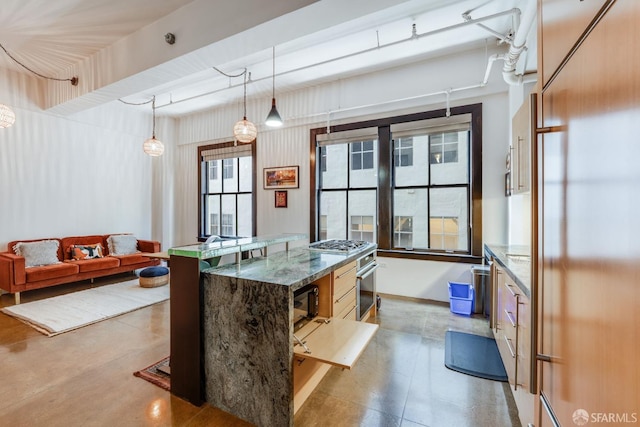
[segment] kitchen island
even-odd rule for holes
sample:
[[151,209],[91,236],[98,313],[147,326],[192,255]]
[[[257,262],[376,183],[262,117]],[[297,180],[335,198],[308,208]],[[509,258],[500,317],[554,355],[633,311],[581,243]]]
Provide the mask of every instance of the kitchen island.
[[[200,275],[201,349],[199,355],[202,366],[200,374],[201,388],[207,403],[259,426],[292,426],[294,413],[332,364],[348,369],[353,365],[377,330],[377,325],[340,318],[337,313],[343,311],[342,289],[346,289],[345,296],[352,295],[355,303],[356,273],[356,259],[375,250],[375,245],[371,244],[361,249],[345,253],[329,253],[300,247],[270,254],[266,256],[241,260],[236,263],[203,270]],[[311,283],[319,287],[319,317],[294,333],[293,304],[295,291]],[[172,393],[174,377],[173,348],[172,343]],[[181,255],[175,255],[175,261],[187,261]],[[172,318],[172,338],[174,324]]]

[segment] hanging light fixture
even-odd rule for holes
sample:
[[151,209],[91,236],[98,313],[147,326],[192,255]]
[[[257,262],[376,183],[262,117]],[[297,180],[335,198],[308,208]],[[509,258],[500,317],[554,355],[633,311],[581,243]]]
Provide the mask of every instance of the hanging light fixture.
[[252,122],[247,120],[246,113],[246,93],[247,73],[246,68],[243,74],[244,76],[243,88],[244,86],[244,112],[243,119],[237,122],[234,126],[233,130],[234,136],[238,142],[245,143],[250,143],[256,138],[257,134],[257,130],[255,126]]
[[[7,56],[19,65],[28,71],[42,78],[50,80],[61,81],[68,81],[74,86],[78,86],[78,77],[76,76],[69,78],[64,79],[60,78],[48,77],[37,72],[25,65],[14,57],[11,53],[9,53],[5,47],[0,43],[0,48],[4,51]],[[15,114],[12,109],[8,106],[0,103],[0,128],[7,128],[13,125],[16,119]]]
[[0,128],[7,128],[13,125],[15,121],[15,114],[10,107],[0,103]]
[[150,156],[154,157],[161,156],[164,151],[164,144],[160,141],[156,139],[155,134],[155,94],[152,99],[153,124],[152,137],[148,139],[144,142],[143,147],[144,152]]
[[277,110],[276,106],[275,91],[275,45],[273,48],[273,58],[272,65],[273,63],[272,82],[272,86],[273,90],[272,95],[272,106],[270,111],[265,121],[265,125],[272,127],[279,127],[283,125],[283,121],[280,115]]

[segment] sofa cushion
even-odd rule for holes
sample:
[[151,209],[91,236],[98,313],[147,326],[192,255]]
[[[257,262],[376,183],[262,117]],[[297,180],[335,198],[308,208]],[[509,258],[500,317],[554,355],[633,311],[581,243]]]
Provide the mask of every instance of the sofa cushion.
[[40,240],[42,241],[30,242],[18,242],[13,248],[16,254],[25,258],[25,267],[44,266],[59,263],[61,262],[58,257],[59,241],[55,240]]
[[87,259],[102,258],[103,256],[102,243],[95,243],[97,244],[85,245],[69,245],[69,252],[72,260],[80,260]]
[[78,266],[74,264],[64,262],[66,263],[62,263],[44,266],[34,267],[26,269],[26,281],[27,283],[56,278],[77,274],[79,270]]
[[149,262],[151,258],[135,253],[137,254],[123,255],[112,255],[110,256],[119,260],[121,266],[131,265],[141,263]]
[[136,237],[130,234],[121,234],[119,235],[113,235],[109,236],[107,240],[109,252],[112,255],[124,255],[133,254],[138,252],[137,245],[137,241]]
[[114,257],[104,257],[102,258],[87,259],[78,261],[67,261],[70,263],[77,265],[79,268],[79,272],[86,272],[112,268],[116,268],[120,266],[120,262],[118,258]]

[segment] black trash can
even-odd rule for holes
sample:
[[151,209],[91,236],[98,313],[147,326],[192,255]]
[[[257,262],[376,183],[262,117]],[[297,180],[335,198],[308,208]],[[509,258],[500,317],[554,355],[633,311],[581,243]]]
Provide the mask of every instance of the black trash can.
[[478,314],[482,313],[486,316],[488,316],[490,308],[489,292],[486,286],[489,286],[490,268],[489,266],[481,265],[473,265],[471,269],[473,280],[473,285],[475,297],[474,306],[474,314]]

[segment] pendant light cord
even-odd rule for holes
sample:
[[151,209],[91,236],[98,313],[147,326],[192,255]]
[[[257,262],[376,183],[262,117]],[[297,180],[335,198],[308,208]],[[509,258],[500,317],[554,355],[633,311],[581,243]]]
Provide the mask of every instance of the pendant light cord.
[[247,75],[247,70],[245,67],[244,76],[244,80],[243,84],[244,90],[243,104],[244,108],[244,113],[243,117],[245,121],[246,119],[246,93]]
[[152,132],[152,139],[156,139],[155,136],[156,121],[155,106],[155,101],[156,99],[155,94],[152,99],[152,115],[153,119]]
[[21,62],[8,52],[6,48],[0,43],[0,47],[7,55],[11,59],[22,67],[35,75],[45,79],[57,81],[69,81],[74,86],[78,86],[78,77],[76,76],[69,78],[65,78],[67,79],[61,78],[49,77],[35,71]]
[[273,46],[272,65],[272,98],[276,99],[275,98],[275,45]]
[[118,99],[120,102],[128,105],[132,105],[136,106],[145,105],[151,103],[152,105],[152,115],[153,121],[152,134],[152,138],[155,139],[155,135],[156,119],[155,112],[156,108],[155,103],[156,97],[154,94],[151,99],[147,101],[145,101],[138,103],[128,102],[121,99]]
[[211,67],[215,70],[221,74],[229,78],[233,78],[237,77],[244,76],[243,83],[244,92],[243,99],[244,114],[243,115],[244,120],[246,120],[246,91],[247,77],[248,71],[246,67],[242,72],[235,75],[230,74],[226,73],[219,69],[215,67]]

